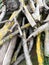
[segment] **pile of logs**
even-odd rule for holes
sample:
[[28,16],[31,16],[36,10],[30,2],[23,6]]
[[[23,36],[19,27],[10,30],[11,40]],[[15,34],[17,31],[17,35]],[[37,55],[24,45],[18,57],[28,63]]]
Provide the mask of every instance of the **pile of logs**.
[[[36,40],[37,38],[36,45],[36,51],[38,60],[38,64],[40,65],[44,65],[44,56],[47,57],[49,57],[49,1],[47,0],[0,0],[0,65],[16,65],[20,64],[20,63],[24,58],[26,61],[26,65],[33,65],[30,57],[30,53],[32,50],[32,49],[34,42],[35,37],[37,37]],[[43,41],[44,43],[44,51],[41,49],[42,40]],[[43,31],[44,33],[44,41],[42,39],[41,41],[41,36]],[[21,53],[21,48],[23,47],[22,51],[23,49],[23,51],[19,56],[20,51]]]

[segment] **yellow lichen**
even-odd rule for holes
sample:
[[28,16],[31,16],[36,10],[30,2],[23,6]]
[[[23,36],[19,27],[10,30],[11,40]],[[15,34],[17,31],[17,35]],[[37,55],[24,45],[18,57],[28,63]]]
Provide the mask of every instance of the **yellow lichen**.
[[[14,23],[14,21],[10,22],[11,23],[7,22],[2,29],[0,29],[0,40],[4,37],[9,30],[9,29]],[[11,16],[9,19],[11,21],[14,17],[18,15],[19,11],[15,11]]]
[[39,34],[37,38],[36,49],[38,60],[39,65],[43,65],[43,55],[42,57],[43,53],[41,51],[41,45],[40,36]]

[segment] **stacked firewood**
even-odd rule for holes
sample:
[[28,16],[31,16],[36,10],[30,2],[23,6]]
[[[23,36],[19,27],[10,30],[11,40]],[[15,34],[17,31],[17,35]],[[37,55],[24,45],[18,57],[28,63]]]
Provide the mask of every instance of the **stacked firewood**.
[[[35,37],[37,37],[36,40],[37,38],[36,45],[36,50],[38,62],[38,65],[44,65],[44,56],[47,57],[49,57],[49,1],[47,0],[0,0],[0,65],[16,65],[20,64],[20,63],[24,58],[26,61],[26,65],[33,65],[30,57],[30,52],[32,52],[32,50],[34,42]],[[43,31],[44,33],[44,40],[45,41],[41,40],[41,36]],[[42,41],[43,42],[44,42],[44,46],[43,46],[44,48],[44,52],[41,48]],[[19,52],[24,51],[21,53]],[[23,49],[20,48],[24,47],[23,48]]]

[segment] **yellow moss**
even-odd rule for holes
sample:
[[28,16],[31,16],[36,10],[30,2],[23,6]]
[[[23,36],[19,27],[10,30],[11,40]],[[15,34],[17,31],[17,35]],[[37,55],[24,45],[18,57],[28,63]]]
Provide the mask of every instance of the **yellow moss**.
[[36,49],[38,60],[39,65],[43,65],[43,55],[42,57],[43,53],[41,51],[41,46],[40,48],[41,43],[40,39],[40,35],[39,34],[37,38]]

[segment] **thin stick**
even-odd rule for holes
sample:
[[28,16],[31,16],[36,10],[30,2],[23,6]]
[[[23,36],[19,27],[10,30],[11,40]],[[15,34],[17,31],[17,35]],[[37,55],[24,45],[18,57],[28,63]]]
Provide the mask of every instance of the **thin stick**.
[[35,6],[33,0],[29,0],[29,2],[33,12],[35,11]]
[[45,0],[43,0],[44,7],[48,10],[49,9],[49,5],[48,7]]
[[45,51],[45,56],[49,57],[49,24],[48,27],[45,31],[45,41],[44,48],[45,46],[44,51],[45,49],[44,53]]
[[39,22],[41,17],[39,9],[39,5],[38,4],[33,14],[32,15],[35,20],[39,20]]
[[24,61],[25,56],[24,58],[24,54],[20,55],[17,59],[15,63],[12,64],[14,65],[18,65],[23,59]]
[[33,36],[34,37],[43,31],[47,28],[49,24],[47,23],[41,26],[34,32],[28,37],[27,41]]
[[28,21],[33,28],[36,24],[33,18],[29,12],[28,11],[25,5],[24,7],[24,11],[22,10],[26,17],[27,17]]
[[23,33],[24,37],[22,38],[23,44],[23,48],[25,57],[26,63],[28,65],[32,65],[32,64],[29,53],[26,41],[26,39],[25,30]]
[[[0,28],[0,41],[7,33],[8,31],[9,33],[9,28],[13,26],[14,22],[13,20],[10,24],[8,21],[1,30]],[[22,10],[22,6],[18,11],[14,11],[14,12],[10,18],[9,19],[10,21],[14,19],[12,18],[16,17],[17,19],[17,17],[21,11]]]
[[2,13],[0,15],[0,21],[2,21],[2,20],[5,15],[6,11],[6,7],[5,4],[2,8]]
[[[29,52],[31,52],[33,45],[33,39],[34,38],[30,39],[29,46]],[[31,35],[32,31],[30,28],[30,31],[29,29]]]
[[24,2],[24,0],[20,0],[20,2],[23,6],[22,12],[24,13],[28,20],[28,21],[32,27],[36,25],[36,24],[33,18],[29,12]]
[[14,19],[15,23],[17,23],[18,29],[20,33],[21,37],[22,36],[22,32],[19,24],[17,20],[16,19],[15,17]]
[[38,7],[43,7],[44,5],[43,4],[43,0],[35,0],[36,4],[40,6]]
[[3,24],[10,21],[8,20],[4,20],[6,21],[0,21],[0,24]]
[[[45,30],[48,26],[48,23],[45,24],[41,26],[34,32],[30,35],[26,41],[28,41],[32,36],[36,37],[35,36],[39,34],[37,33],[40,33]],[[15,31],[15,32],[10,34],[2,40],[0,42],[0,46],[3,45],[4,42],[8,40],[13,38],[15,35],[19,33],[19,30]],[[21,27],[22,30],[29,27],[31,25],[29,23]]]
[[[21,54],[13,64],[13,65],[17,65],[20,64],[21,61],[25,59],[25,58],[24,54]],[[29,47],[29,54],[32,48],[33,45],[31,44],[33,44],[33,41],[32,43],[33,39],[32,41],[31,39],[29,44],[32,45],[31,47],[30,45]]]
[[19,44],[19,46],[15,53],[14,53],[11,63],[12,65],[17,59],[17,57],[20,51],[22,45],[21,42],[22,44],[22,40]]
[[[27,65],[32,65],[32,63],[30,57],[29,52],[26,41],[26,35],[25,30],[23,30],[23,34],[22,38],[23,44],[23,49],[26,62]],[[23,17],[23,24],[24,26],[25,19]]]
[[[13,64],[13,65],[17,65],[20,64],[21,61],[25,59],[25,58],[24,54],[21,54]],[[29,48],[29,52],[30,54],[33,44],[33,40],[30,40],[30,41],[29,45],[30,44]],[[31,45],[32,45],[32,46],[31,47]]]
[[[19,30],[16,31],[10,34],[2,40],[0,40],[0,46],[4,44],[5,41],[12,39],[15,35],[19,33]],[[22,29],[22,30],[29,27],[31,25],[29,24],[30,23],[26,24],[20,28]]]

